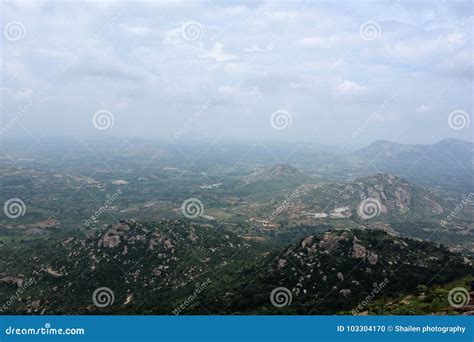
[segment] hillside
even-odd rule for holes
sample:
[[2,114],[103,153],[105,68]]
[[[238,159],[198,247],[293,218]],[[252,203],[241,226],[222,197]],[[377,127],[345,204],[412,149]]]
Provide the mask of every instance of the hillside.
[[[233,290],[224,296],[229,303],[227,310],[244,313],[315,314],[332,314],[342,311],[349,311],[368,295],[376,287],[380,290],[379,299],[394,297],[413,292],[421,284],[443,284],[472,273],[474,267],[462,257],[430,243],[394,237],[381,232],[367,231],[337,231],[307,237],[277,255],[269,257],[270,262],[265,261],[258,265],[254,265],[241,272],[236,283],[229,283]],[[283,287],[291,291],[292,303],[284,308],[276,308],[269,303],[269,296],[272,290],[278,287]],[[209,296],[202,304],[211,307],[216,304]],[[210,288],[209,295],[216,296]],[[442,267],[449,263],[450,267]]]
[[[324,214],[328,217],[342,217],[358,219],[366,219],[383,220],[389,218],[429,218],[440,217],[451,210],[455,203],[441,196],[435,192],[428,191],[390,173],[378,173],[373,175],[362,177],[350,182],[332,183],[327,183],[309,187],[301,198],[311,211],[318,215]],[[336,215],[339,211],[343,215]]]
[[[7,257],[0,258],[0,297],[11,298],[20,286],[25,291],[5,309],[5,313],[37,313],[52,314],[111,313],[170,314],[191,296],[197,297],[180,310],[182,314],[279,313],[322,314],[348,310],[365,296],[375,282],[388,283],[383,296],[405,295],[421,284],[443,284],[471,274],[473,270],[467,259],[430,243],[398,238],[376,231],[336,231],[310,236],[279,251],[260,245],[250,245],[237,236],[210,227],[189,225],[182,222],[162,220],[158,222],[144,223],[123,221],[104,230],[93,232],[87,239],[71,238],[57,244],[32,246],[16,252],[23,256],[24,264]],[[287,287],[292,292],[293,304],[279,310],[269,302],[269,296],[274,287]],[[110,289],[113,300],[103,307],[94,304],[94,292],[103,286]],[[32,282],[34,286],[23,286]],[[443,268],[448,262],[451,267]]]
[[[109,309],[117,313],[125,307],[142,312],[150,310],[168,314],[176,298],[181,298],[192,292],[197,282],[205,280],[213,273],[228,267],[240,267],[234,262],[245,262],[254,258],[259,249],[249,249],[250,245],[233,234],[216,230],[212,227],[194,226],[178,221],[162,220],[158,222],[142,223],[131,221],[123,221],[104,230],[93,232],[86,238],[70,238],[53,246],[37,245],[16,252],[24,254],[24,263],[19,264],[16,259],[7,258],[7,252],[0,262],[0,297],[6,298],[17,289],[15,284],[23,283],[32,277],[35,281],[35,285],[27,289],[24,300],[15,302],[9,309],[14,311],[55,314],[98,312],[92,301],[92,295],[95,289],[105,286],[111,288],[117,301]],[[233,260],[232,256],[240,252],[241,258]],[[149,302],[152,298],[156,306],[150,307]]]

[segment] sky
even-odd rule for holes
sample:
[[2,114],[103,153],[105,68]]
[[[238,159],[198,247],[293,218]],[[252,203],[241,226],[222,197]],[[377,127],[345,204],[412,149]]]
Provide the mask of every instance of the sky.
[[315,1],[287,1],[219,2],[204,1],[136,2],[9,1],[1,3],[1,117],[0,134],[3,138],[27,136],[37,139],[54,136],[95,137],[142,137],[174,140],[249,141],[256,139],[287,142],[298,141],[363,146],[380,139],[409,143],[433,143],[447,137],[473,141],[472,105],[473,83],[473,55],[472,34],[474,15],[472,2],[442,1],[359,1],[326,3]]

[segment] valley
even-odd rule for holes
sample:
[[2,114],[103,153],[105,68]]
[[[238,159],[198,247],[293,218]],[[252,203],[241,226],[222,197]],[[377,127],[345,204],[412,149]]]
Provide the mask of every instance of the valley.
[[[445,140],[430,146],[377,142],[354,152],[334,154],[315,149],[314,154],[298,153],[298,146],[249,146],[233,144],[219,146],[199,144],[166,145],[152,141],[111,139],[106,141],[49,143],[46,154],[36,147],[29,149],[17,142],[7,145],[0,159],[1,198],[3,203],[17,198],[20,212],[6,206],[0,220],[0,294],[3,298],[17,298],[2,311],[8,313],[53,314],[170,314],[179,307],[179,314],[411,314],[424,310],[430,313],[459,314],[440,295],[449,284],[460,283],[468,287],[473,278],[474,234],[474,215],[472,159],[473,144],[465,141]],[[114,302],[103,309],[90,301],[94,290],[104,286],[113,290]],[[268,301],[272,290],[280,287],[289,290],[292,304],[281,308]],[[382,293],[361,309],[354,309],[381,283],[385,284]],[[406,311],[397,304],[408,297],[418,301]],[[35,285],[27,287],[18,298],[15,293],[32,279]],[[191,296],[198,297],[190,304],[182,305]]]

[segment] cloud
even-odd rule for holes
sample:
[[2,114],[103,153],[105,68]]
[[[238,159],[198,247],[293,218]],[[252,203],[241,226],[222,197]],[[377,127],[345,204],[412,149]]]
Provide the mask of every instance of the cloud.
[[230,61],[238,59],[238,57],[234,55],[227,53],[226,54],[223,50],[224,46],[221,42],[216,42],[211,50],[205,52],[200,55],[201,58],[208,58],[213,59],[218,62],[223,62]]
[[153,31],[152,30],[151,28],[145,25],[127,24],[122,24],[121,27],[124,32],[129,34],[136,35],[146,35]]
[[273,44],[270,44],[262,47],[255,44],[248,48],[244,48],[244,52],[253,53],[263,53],[272,52],[273,50]]
[[343,80],[343,81],[337,84],[334,88],[334,94],[341,97],[346,98],[355,98],[363,96],[368,94],[369,91],[367,87],[361,85],[356,82],[348,80]]
[[[390,98],[390,112],[381,114],[396,117],[397,127],[378,125],[383,132],[406,131],[412,141],[440,138],[449,133],[453,137],[471,139],[466,131],[446,130],[445,114],[452,108],[470,108],[472,104],[472,83],[473,71],[470,3],[346,2],[337,6],[328,3],[252,2],[235,4],[203,2],[95,2],[50,3],[28,2],[2,2],[2,18],[4,22],[19,21],[26,27],[27,36],[17,41],[2,40],[2,106],[13,110],[28,93],[37,105],[34,117],[25,116],[22,122],[30,131],[71,132],[87,135],[91,118],[84,119],[84,114],[106,107],[119,111],[113,133],[125,136],[134,133],[152,137],[169,135],[212,93],[217,93],[216,104],[195,128],[201,134],[211,136],[228,128],[230,137],[242,138],[283,139],[268,132],[268,119],[263,113],[271,113],[277,108],[286,107],[299,113],[291,130],[285,131],[285,139],[319,139],[328,141],[341,141],[357,127],[349,127],[352,121],[340,121],[349,117],[359,124],[378,106]],[[369,20],[378,22],[382,32],[377,39],[367,41],[361,38],[359,30],[362,23]],[[423,132],[409,129],[414,112],[430,114],[429,127]],[[182,31],[184,23],[198,23],[202,31],[195,37],[186,40]],[[314,130],[324,120],[328,128],[315,137]],[[363,137],[369,142],[378,136],[368,131]],[[251,128],[241,117],[253,117]],[[432,106],[432,99],[436,99],[436,111]]]
[[147,79],[146,73],[139,68],[116,61],[101,61],[89,59],[86,57],[71,65],[64,71],[63,75],[70,81],[76,81],[85,77],[88,78],[98,78],[108,80],[142,82]]
[[420,105],[416,108],[416,112],[421,113],[427,113],[431,111],[431,107],[427,105],[423,104]]

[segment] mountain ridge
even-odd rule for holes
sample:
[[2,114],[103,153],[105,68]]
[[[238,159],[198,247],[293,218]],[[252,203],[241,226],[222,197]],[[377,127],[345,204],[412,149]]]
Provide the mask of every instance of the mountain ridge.
[[[207,284],[196,300],[181,310],[183,314],[296,313],[302,314],[319,313],[334,313],[350,309],[366,296],[365,288],[370,288],[373,282],[390,282],[385,296],[394,296],[415,290],[417,285],[427,283],[435,273],[434,284],[443,284],[472,273],[472,262],[440,245],[393,236],[381,231],[348,230],[330,231],[315,235],[308,235],[282,249],[252,249],[242,238],[225,231],[220,232],[210,227],[193,225],[179,221],[162,220],[153,222],[122,221],[105,229],[93,232],[85,239],[70,238],[52,246],[43,246],[34,253],[27,249],[21,251],[28,263],[21,268],[1,257],[0,295],[8,298],[29,279],[34,279],[35,286],[27,287],[17,301],[6,309],[6,313],[87,314],[113,313],[117,314],[130,313],[153,314],[169,314],[195,292],[196,287]],[[294,304],[282,310],[272,305],[269,295],[276,287],[285,287],[291,292]],[[114,299],[107,308],[96,305],[93,298],[96,289],[107,287]],[[439,269],[439,265],[451,264],[449,269]]]

